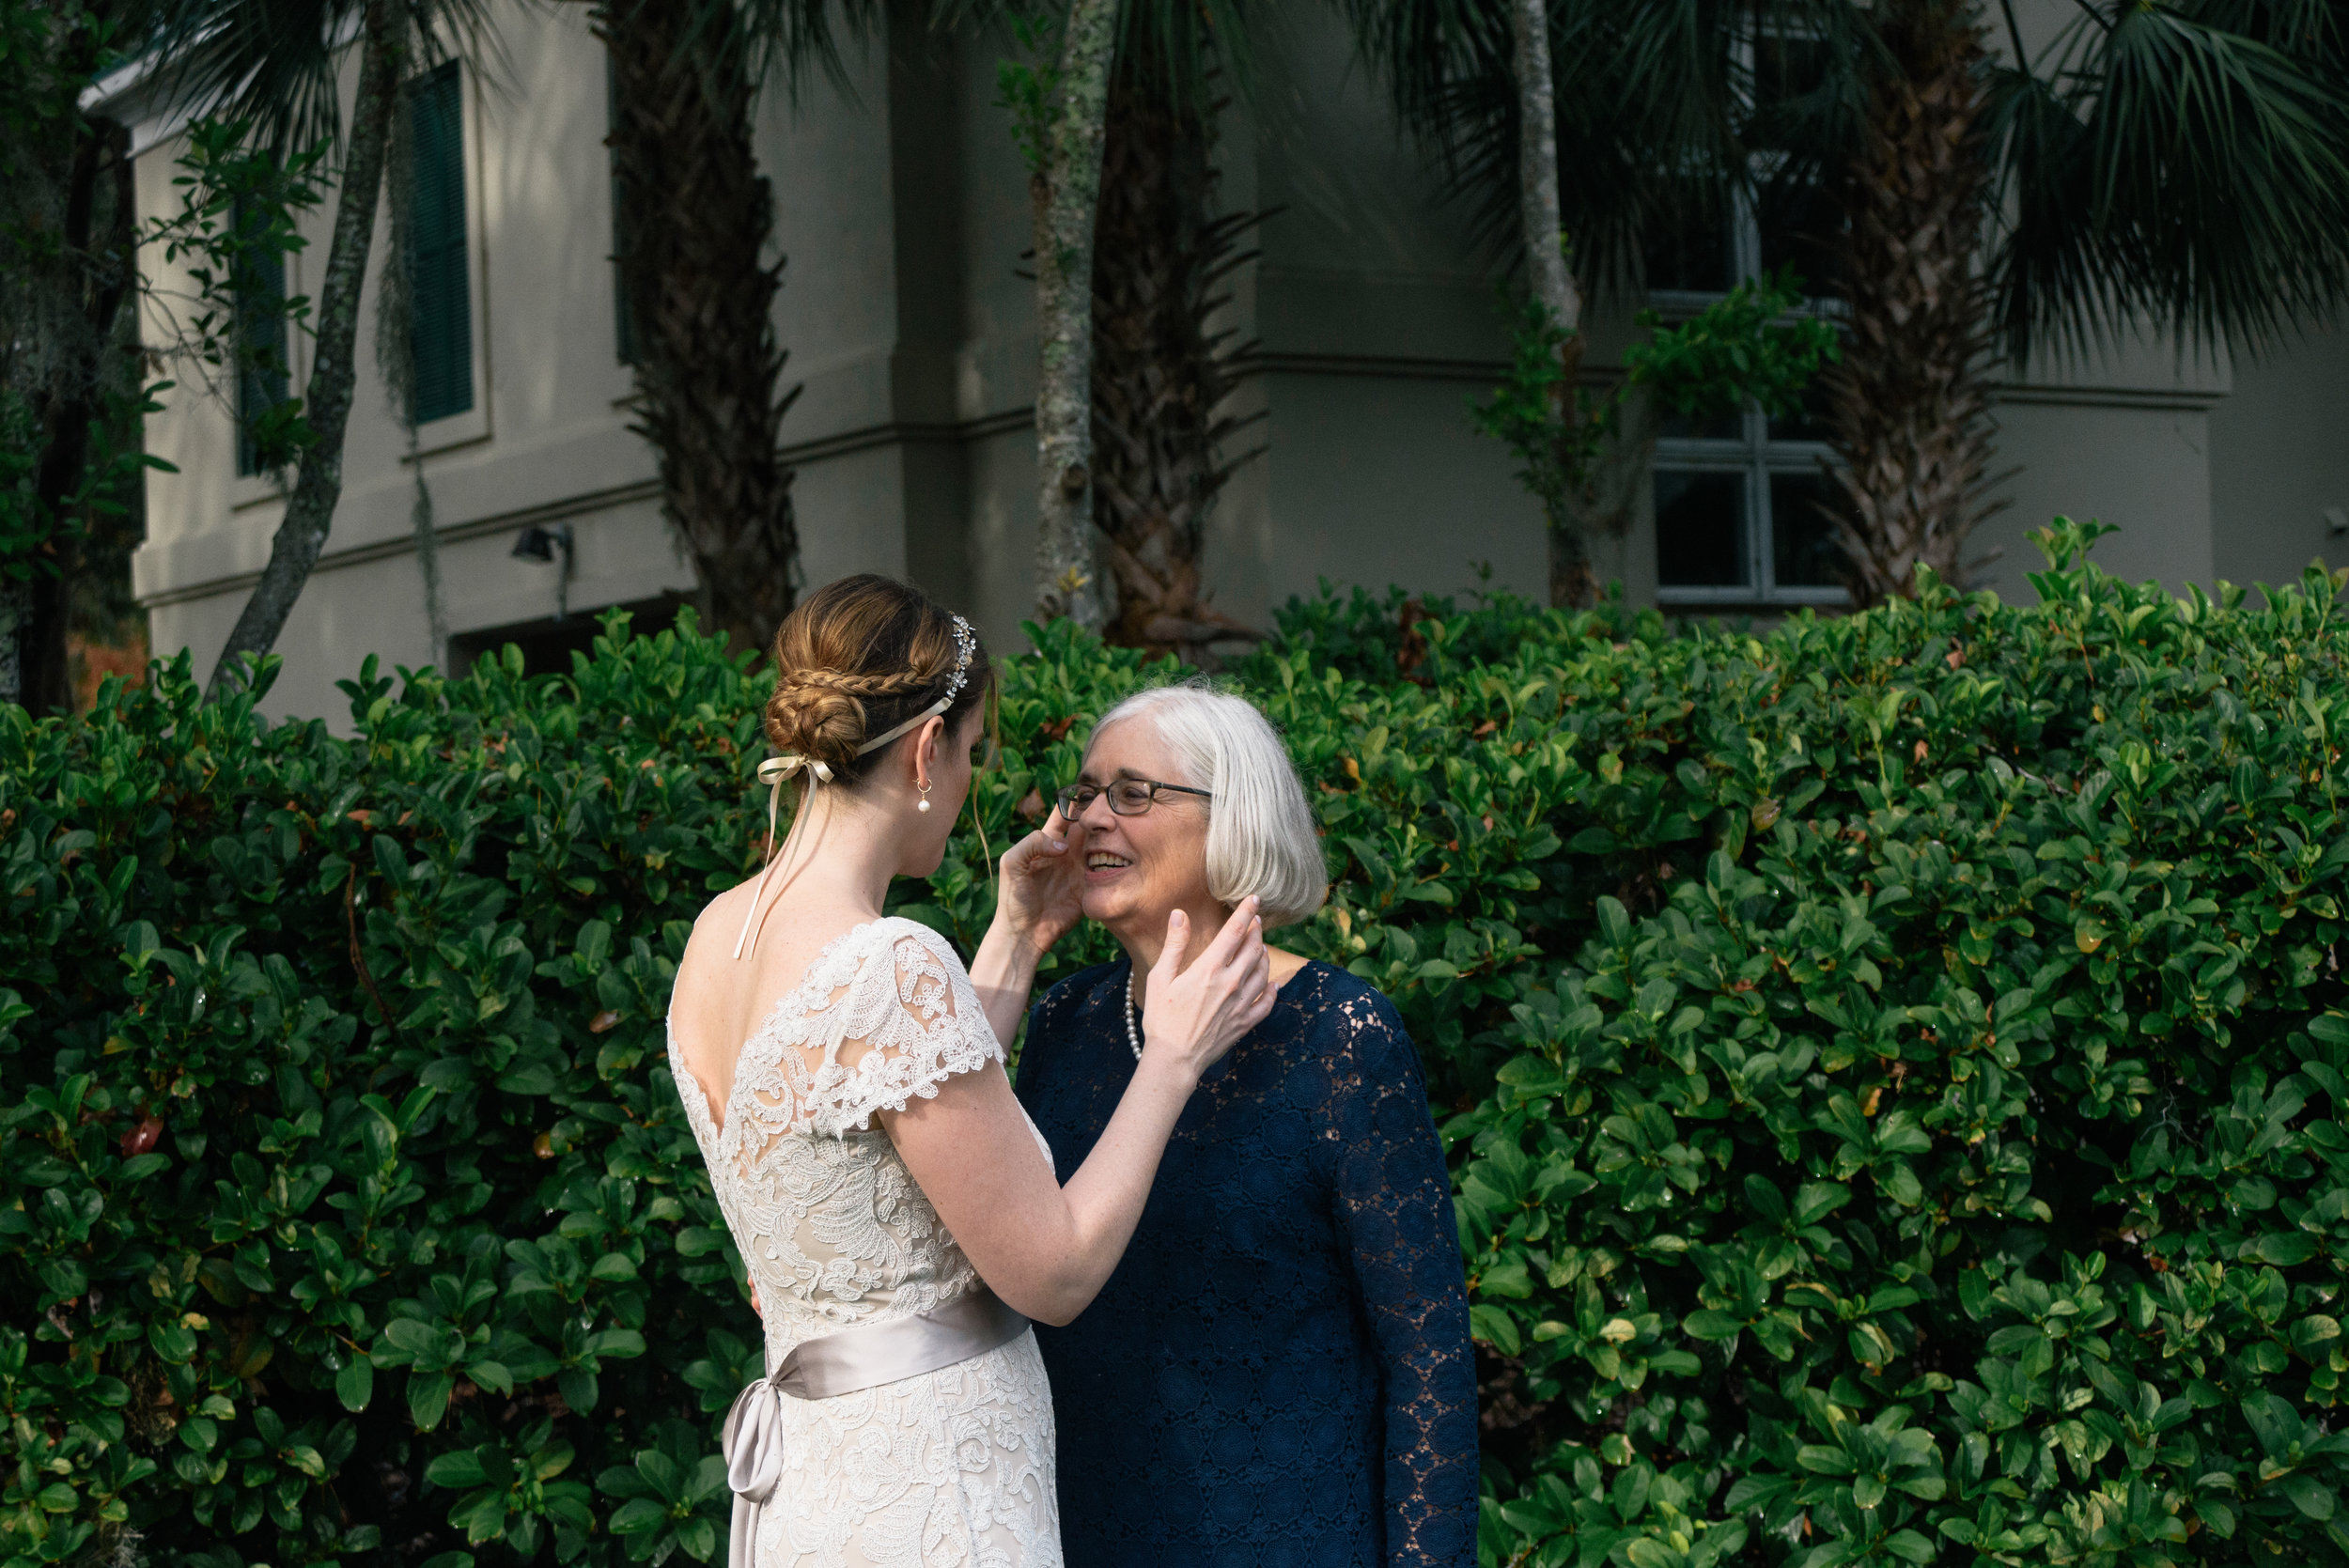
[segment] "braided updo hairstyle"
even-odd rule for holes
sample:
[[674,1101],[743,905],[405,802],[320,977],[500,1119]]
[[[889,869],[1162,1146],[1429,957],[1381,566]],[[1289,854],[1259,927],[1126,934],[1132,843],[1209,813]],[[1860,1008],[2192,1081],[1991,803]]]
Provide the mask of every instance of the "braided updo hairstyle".
[[[778,628],[773,649],[777,683],[764,708],[764,732],[776,750],[827,764],[837,783],[854,784],[879,760],[882,751],[858,756],[859,746],[918,714],[944,695],[959,653],[950,613],[912,586],[878,575],[863,574],[832,582],[804,599]],[[986,701],[994,678],[984,645],[974,645],[963,687],[943,717],[950,733]]]

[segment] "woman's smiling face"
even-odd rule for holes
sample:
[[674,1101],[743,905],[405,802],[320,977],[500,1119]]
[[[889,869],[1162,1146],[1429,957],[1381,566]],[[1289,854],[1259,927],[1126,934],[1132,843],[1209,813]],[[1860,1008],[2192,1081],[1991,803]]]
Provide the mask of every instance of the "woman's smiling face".
[[[1130,932],[1163,932],[1171,910],[1207,903],[1206,843],[1211,803],[1200,796],[1162,791],[1146,814],[1128,817],[1113,815],[1106,795],[1097,796],[1082,813],[1083,914],[1122,937]],[[1126,778],[1203,788],[1180,770],[1171,751],[1145,715],[1122,720],[1095,735],[1078,782],[1097,789]]]

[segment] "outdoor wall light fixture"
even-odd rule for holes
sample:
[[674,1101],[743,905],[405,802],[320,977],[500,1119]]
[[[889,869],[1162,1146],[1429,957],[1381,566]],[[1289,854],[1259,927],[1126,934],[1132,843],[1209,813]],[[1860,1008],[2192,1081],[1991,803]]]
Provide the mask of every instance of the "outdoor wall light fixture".
[[522,530],[511,552],[513,558],[542,564],[557,564],[555,622],[562,622],[566,617],[568,607],[568,587],[574,567],[574,534],[570,523],[561,522],[552,526],[533,525]]

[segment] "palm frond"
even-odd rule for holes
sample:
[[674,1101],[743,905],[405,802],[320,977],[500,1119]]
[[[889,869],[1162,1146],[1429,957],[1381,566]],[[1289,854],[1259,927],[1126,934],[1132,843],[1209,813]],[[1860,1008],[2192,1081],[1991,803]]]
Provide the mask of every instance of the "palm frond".
[[[336,87],[341,54],[357,39],[365,0],[169,0],[161,9],[146,47],[163,97],[196,116],[247,122],[258,145],[281,151],[343,138],[343,118]],[[403,0],[422,68],[457,54],[483,63],[494,58],[494,36],[487,19],[487,0]]]
[[2076,348],[2110,335],[2128,317],[2151,321],[2187,344],[2258,347],[2326,313],[2349,293],[2349,75],[2342,69],[2340,7],[2221,0],[2209,6],[2124,7],[2104,25],[2074,27],[2050,81],[2004,81],[1994,111],[2005,225],[1993,252],[1999,318],[2010,349],[2019,354],[2042,337]]
[[862,46],[872,37],[883,10],[878,0],[619,0],[623,3],[672,6],[691,5],[690,20],[679,35],[689,40],[710,30],[723,36],[726,47],[739,52],[748,79],[762,88],[781,85],[793,101],[818,76],[842,93],[850,91],[843,45]]
[[168,6],[150,45],[159,85],[168,100],[199,116],[244,121],[254,126],[262,143],[282,149],[341,137],[342,116],[336,91],[335,62],[354,36],[363,7],[355,0],[177,0]]
[[[1585,281],[1601,289],[1629,289],[1641,283],[1645,241],[1679,224],[1714,221],[1735,188],[1750,183],[1757,83],[1746,45],[1761,27],[1822,39],[1829,69],[1817,83],[1781,97],[1818,148],[1781,159],[1787,178],[1808,178],[1839,156],[1832,145],[1856,121],[1860,96],[1843,39],[1850,7],[1780,0],[1658,0],[1633,6],[1615,0],[1561,0],[1549,8],[1563,214]],[[1358,51],[1384,84],[1397,115],[1439,161],[1466,208],[1473,234],[1501,257],[1519,258],[1523,242],[1517,219],[1517,116],[1512,37],[1506,7],[1492,0],[1346,0]],[[1808,14],[1815,10],[1836,30],[1832,37]]]
[[1985,139],[2002,157],[2004,218],[2000,243],[1995,249],[1990,288],[1996,334],[2017,364],[2027,356],[2034,341],[2052,334],[2061,347],[2077,349],[2117,329],[2121,299],[2100,273],[2102,258],[2089,225],[2073,221],[2092,205],[2088,146],[2092,132],[2070,101],[2050,82],[2026,70],[1995,70],[1985,98]]
[[1179,115],[1210,115],[1223,97],[1236,94],[1244,101],[1253,98],[1257,85],[1252,33],[1278,21],[1277,8],[1258,5],[1253,14],[1243,0],[1128,0],[1122,12],[1117,68],[1127,80],[1163,101]]

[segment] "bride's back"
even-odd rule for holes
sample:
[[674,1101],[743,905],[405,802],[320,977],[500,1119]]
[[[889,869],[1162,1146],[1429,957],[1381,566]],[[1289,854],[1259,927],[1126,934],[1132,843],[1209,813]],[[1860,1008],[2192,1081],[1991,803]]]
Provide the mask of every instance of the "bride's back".
[[[760,882],[755,877],[714,897],[700,915],[675,980],[669,1027],[678,1055],[721,1125],[743,1048],[780,1001],[805,979],[814,961],[834,939],[869,918],[870,912],[837,899],[824,899],[820,908],[790,899],[754,916]],[[745,942],[740,959],[730,953],[746,920],[753,921],[755,943]]]

